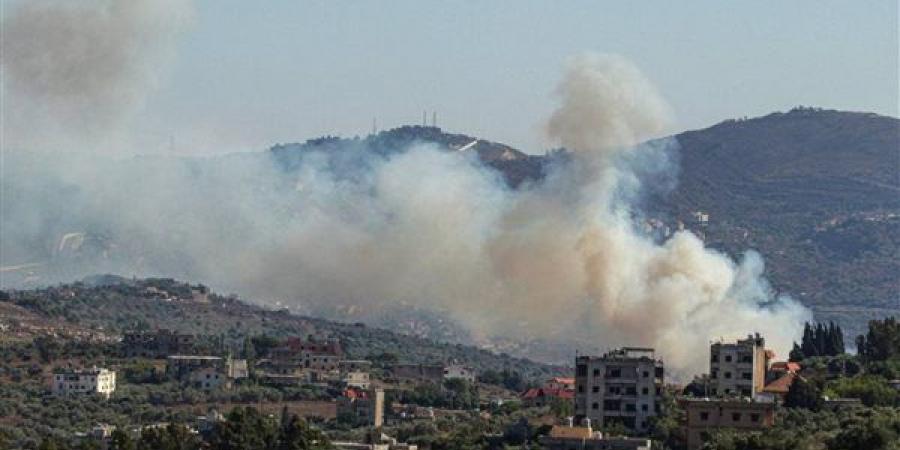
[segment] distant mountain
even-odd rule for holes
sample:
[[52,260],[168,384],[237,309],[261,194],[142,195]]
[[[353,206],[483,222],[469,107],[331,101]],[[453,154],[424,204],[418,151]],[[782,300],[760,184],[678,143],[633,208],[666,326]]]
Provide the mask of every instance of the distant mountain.
[[[750,248],[759,251],[766,259],[768,276],[776,290],[793,296],[815,309],[821,319],[839,319],[854,333],[869,316],[900,313],[900,120],[875,114],[804,108],[797,108],[785,113],[774,113],[758,118],[725,121],[708,128],[678,134],[680,171],[676,188],[665,196],[653,198],[647,206],[648,213],[673,229],[680,224],[705,238],[707,244],[737,257]],[[415,142],[432,143],[454,150],[474,141],[475,137],[444,133],[436,127],[402,127],[358,140],[328,138],[272,147],[272,154],[287,167],[293,167],[305,151],[365,148],[379,152],[389,152]],[[513,188],[526,180],[540,179],[551,155],[529,155],[502,144],[480,140],[472,148],[484,162],[501,172]]]
[[[334,164],[350,163],[363,165],[370,159],[364,157],[366,153],[375,153],[384,155],[403,150],[414,144],[431,144],[453,151],[475,152],[481,161],[501,171],[511,186],[517,186],[523,181],[530,179],[539,179],[542,175],[543,164],[547,161],[544,156],[529,155],[506,145],[465,135],[445,133],[440,128],[424,126],[404,126],[371,135],[363,139],[347,139],[330,136],[307,140],[303,143],[279,144],[270,149],[271,154],[285,169],[292,170],[299,166],[304,155],[312,151],[323,151],[331,154],[340,153],[337,157],[333,156],[330,161]],[[355,168],[345,164],[344,170],[351,171]]]
[[[736,255],[747,248],[759,250],[766,259],[768,275],[777,290],[789,293],[814,309],[821,319],[841,319],[855,329],[868,315],[900,314],[900,119],[866,113],[801,108],[747,120],[729,120],[706,129],[679,134],[681,171],[677,188],[659,206],[706,237],[708,244]],[[698,222],[695,211],[710,214],[706,226]]]

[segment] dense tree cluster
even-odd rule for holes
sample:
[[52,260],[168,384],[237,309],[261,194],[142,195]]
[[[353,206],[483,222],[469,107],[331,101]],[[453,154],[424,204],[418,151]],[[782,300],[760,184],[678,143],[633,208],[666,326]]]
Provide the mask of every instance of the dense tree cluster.
[[795,343],[790,355],[790,361],[800,361],[806,358],[818,356],[835,356],[845,353],[845,348],[842,328],[833,322],[829,322],[827,325],[820,323],[813,325],[807,322],[804,326],[803,336],[800,344]]
[[900,358],[900,321],[893,317],[890,317],[883,320],[874,320],[869,322],[868,334],[857,337],[856,343],[859,355],[869,361],[884,361]]

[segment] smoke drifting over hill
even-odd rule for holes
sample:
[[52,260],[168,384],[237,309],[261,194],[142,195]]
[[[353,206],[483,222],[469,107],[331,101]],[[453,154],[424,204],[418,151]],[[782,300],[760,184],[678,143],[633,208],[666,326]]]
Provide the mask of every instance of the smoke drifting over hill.
[[[7,199],[2,206],[2,265],[41,262],[30,258],[51,258],[69,277],[96,272],[170,276],[199,281],[254,297],[301,305],[358,304],[370,307],[408,305],[440,309],[470,328],[476,336],[544,337],[585,343],[596,348],[630,345],[655,346],[677,376],[684,377],[707,367],[705,348],[711,338],[760,331],[783,356],[809,312],[790,299],[775,299],[762,276],[762,260],[752,252],[739,263],[708,249],[694,235],[681,231],[662,243],[638,231],[633,205],[649,182],[669,183],[677,166],[671,162],[678,143],[668,138],[637,145],[667,129],[668,107],[638,70],[622,58],[593,55],[573,59],[557,90],[561,103],[547,123],[548,136],[573,151],[550,166],[543,180],[511,190],[497,173],[468,152],[454,152],[423,143],[385,155],[372,152],[309,152],[295,172],[282,169],[265,153],[206,159],[142,158],[119,160],[70,156],[51,159],[23,152],[8,153],[2,184]],[[27,19],[35,5],[11,14],[3,66],[11,81],[4,88],[52,109],[58,106],[62,118],[84,105],[101,105],[98,114],[82,118],[84,130],[105,130],[115,118],[119,102],[114,93],[148,83],[141,46],[142,36],[112,62],[108,52],[63,58],[61,53],[46,50],[50,62],[29,58],[25,39],[60,24],[38,25]],[[69,79],[69,69],[97,59],[124,73],[125,77]],[[60,235],[88,231],[75,250],[60,244]],[[61,12],[42,16],[65,23],[79,12],[57,5]],[[107,14],[124,14],[118,2]],[[125,98],[124,107],[129,108],[141,99]],[[31,81],[34,73],[47,75]]]

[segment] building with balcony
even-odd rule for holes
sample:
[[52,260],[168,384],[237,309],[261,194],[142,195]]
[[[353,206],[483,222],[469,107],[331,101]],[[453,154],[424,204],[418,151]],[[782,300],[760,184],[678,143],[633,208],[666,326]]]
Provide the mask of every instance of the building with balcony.
[[743,397],[752,398],[764,390],[767,372],[772,353],[765,349],[765,339],[757,334],[734,342],[715,342],[710,345],[710,355],[709,394],[714,397]]
[[624,348],[609,352],[602,356],[576,356],[575,397],[575,415],[578,420],[589,419],[597,426],[601,428],[617,423],[637,432],[647,432],[649,425],[649,419],[660,412],[661,404],[660,400],[664,379],[664,367],[662,361],[655,358],[653,348]]

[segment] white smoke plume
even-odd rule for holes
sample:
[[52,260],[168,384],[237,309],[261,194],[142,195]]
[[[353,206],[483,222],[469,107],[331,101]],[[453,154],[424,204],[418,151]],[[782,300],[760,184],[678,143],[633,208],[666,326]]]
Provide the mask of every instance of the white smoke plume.
[[4,148],[53,149],[84,152],[88,147],[97,153],[126,142],[129,122],[144,103],[148,94],[156,87],[173,52],[177,37],[189,22],[192,14],[191,0],[26,0],[4,7],[0,38],[0,65],[3,74],[2,123]]
[[561,103],[546,125],[551,137],[574,151],[548,167],[545,179],[511,190],[496,172],[471,154],[454,152],[423,144],[385,154],[362,151],[307,152],[297,170],[286,170],[265,154],[247,154],[201,160],[149,158],[119,161],[65,159],[35,165],[24,156],[9,163],[18,169],[4,176],[2,189],[15,189],[23,200],[2,205],[2,264],[27,263],[23,256],[58,245],[44,237],[91,229],[104,250],[87,264],[80,259],[80,270],[172,276],[201,281],[255,298],[301,305],[362,305],[368,308],[413,306],[441,310],[481,337],[545,338],[580,343],[582,351],[627,345],[655,347],[676,379],[707,370],[709,340],[760,331],[776,351],[784,355],[810,313],[787,298],[774,298],[762,276],[762,260],[751,252],[739,263],[708,249],[691,233],[681,231],[662,243],[638,231],[633,201],[648,180],[663,179],[675,169],[668,158],[678,145],[672,138],[634,145],[666,128],[669,109],[638,70],[622,58],[591,56],[574,59],[557,91]]

